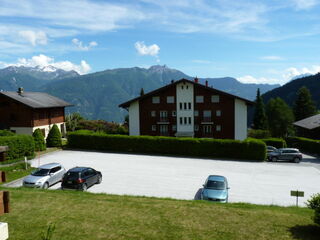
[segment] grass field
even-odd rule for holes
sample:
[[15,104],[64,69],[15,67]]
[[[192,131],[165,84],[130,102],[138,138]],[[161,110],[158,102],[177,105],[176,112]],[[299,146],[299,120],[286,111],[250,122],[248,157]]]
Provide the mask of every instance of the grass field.
[[41,232],[45,231],[50,223],[56,224],[52,240],[95,239],[189,239],[217,239],[221,240],[228,239],[273,239],[319,239],[320,233],[320,227],[314,225],[312,219],[313,212],[307,208],[264,206],[245,204],[216,204],[200,201],[183,201],[168,199],[162,199],[142,197],[120,196],[71,191],[22,189],[9,189],[11,193],[11,213],[0,217],[0,221],[9,223],[10,239],[19,240],[33,240],[40,239]]
[[35,168],[31,168],[29,164],[27,169],[25,169],[25,163],[18,163],[12,166],[6,167],[1,167],[0,165],[0,171],[4,171],[6,172],[7,182],[11,182],[12,181],[23,177],[30,174],[34,169]]

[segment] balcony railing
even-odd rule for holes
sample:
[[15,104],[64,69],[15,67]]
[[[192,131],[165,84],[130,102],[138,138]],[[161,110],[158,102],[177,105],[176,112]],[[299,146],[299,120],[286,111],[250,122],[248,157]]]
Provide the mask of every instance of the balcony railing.
[[202,120],[202,122],[212,122],[212,118],[210,117],[203,117]]
[[158,122],[167,122],[170,120],[166,117],[160,117]]

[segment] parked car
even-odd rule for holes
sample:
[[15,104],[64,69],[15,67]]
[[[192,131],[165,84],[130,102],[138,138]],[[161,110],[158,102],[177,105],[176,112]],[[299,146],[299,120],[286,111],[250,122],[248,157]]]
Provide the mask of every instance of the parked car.
[[270,153],[273,152],[277,151],[278,149],[272,146],[267,146],[267,159],[269,160]]
[[67,171],[63,178],[61,186],[61,189],[73,189],[85,191],[90,187],[95,184],[100,184],[102,181],[102,176],[101,172],[97,171],[92,168],[86,167],[76,167]]
[[201,193],[201,198],[202,200],[206,200],[225,203],[228,202],[228,188],[229,190],[228,183],[226,177],[217,175],[211,175],[210,174],[203,185],[203,189]]
[[269,153],[268,158],[271,161],[275,162],[279,160],[283,160],[290,161],[297,163],[299,163],[302,159],[302,153],[298,150],[300,149],[292,148],[280,148],[276,151],[272,152]]
[[58,163],[50,163],[38,167],[38,168],[29,175],[23,179],[23,186],[25,187],[29,187],[42,188],[46,189],[50,186],[56,184],[56,183],[61,181],[63,177],[66,172],[65,168],[60,164]]

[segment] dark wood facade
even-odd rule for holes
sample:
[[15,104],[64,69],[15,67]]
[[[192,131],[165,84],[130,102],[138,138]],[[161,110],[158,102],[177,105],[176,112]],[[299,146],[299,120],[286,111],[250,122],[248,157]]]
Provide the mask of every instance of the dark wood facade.
[[0,129],[10,129],[10,127],[34,127],[53,124],[56,123],[60,123],[65,121],[65,114],[64,107],[46,108],[34,108],[27,106],[4,95],[0,95]]

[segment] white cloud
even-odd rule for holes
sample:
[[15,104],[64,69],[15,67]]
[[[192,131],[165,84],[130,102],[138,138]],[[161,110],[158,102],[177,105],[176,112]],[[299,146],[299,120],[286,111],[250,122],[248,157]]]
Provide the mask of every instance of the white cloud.
[[78,40],[80,39],[75,38],[73,40],[72,38],[72,43],[76,46],[81,50],[86,51],[90,50],[91,48],[96,46],[98,45],[97,42],[93,41],[92,41],[87,45],[83,45],[82,41]]
[[278,56],[274,56],[270,55],[272,56],[265,56],[261,57],[262,60],[266,60],[275,61],[284,60],[283,57]]
[[32,46],[41,45],[46,45],[48,40],[47,37],[46,33],[42,31],[37,31],[37,32],[29,30],[24,30],[26,31],[20,31],[19,34],[23,39],[30,43],[31,43]]
[[142,41],[142,42],[139,41],[135,43],[135,47],[139,55],[144,55],[157,56],[160,50],[160,48],[157,44],[153,44],[148,46]]
[[293,0],[293,3],[296,9],[299,10],[306,10],[312,8],[318,4],[319,4],[319,1],[317,0]]
[[293,67],[286,69],[284,75],[283,73],[283,78],[287,80],[290,80],[295,78],[299,76],[310,75],[316,74],[320,72],[320,65],[314,65],[308,68],[306,67],[304,67],[300,69]]
[[23,58],[19,58],[17,63],[1,63],[5,66],[16,66],[37,67],[35,66],[44,67],[51,66],[68,71],[74,70],[80,74],[84,74],[89,72],[91,69],[90,65],[85,61],[83,59],[79,65],[73,63],[69,61],[59,61],[57,62],[52,58],[42,54],[40,54],[29,59]]
[[279,79],[273,78],[263,78],[265,77],[256,78],[250,75],[245,75],[247,76],[240,77],[236,79],[243,83],[247,83],[264,84],[278,84],[280,83]]

